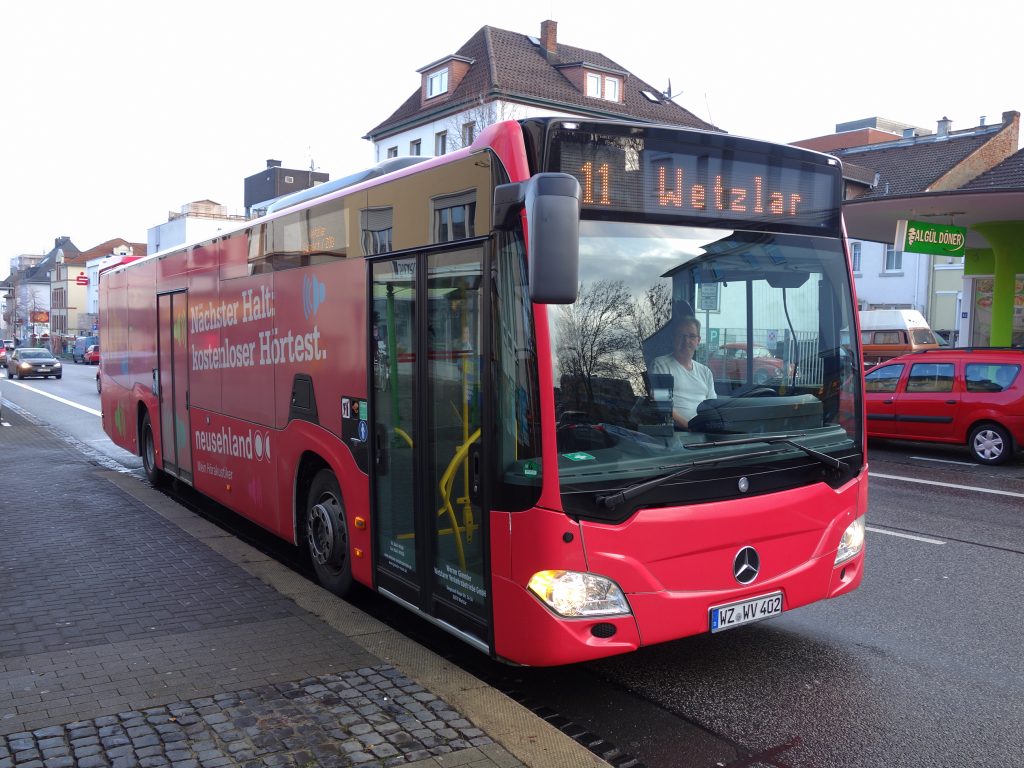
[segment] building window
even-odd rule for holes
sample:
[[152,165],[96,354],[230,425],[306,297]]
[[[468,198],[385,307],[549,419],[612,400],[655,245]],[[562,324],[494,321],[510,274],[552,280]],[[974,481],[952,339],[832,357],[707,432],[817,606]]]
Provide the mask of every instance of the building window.
[[620,80],[616,77],[609,76],[596,73],[587,73],[586,78],[586,96],[600,99],[619,102]]
[[294,177],[289,175],[285,175],[283,179],[285,184],[290,184],[294,183]]
[[858,274],[861,270],[861,242],[853,242],[850,244],[851,248],[851,253],[852,271]]
[[434,216],[434,242],[446,242],[473,237],[475,233],[475,222],[476,190],[469,192],[437,198],[433,200]]
[[476,124],[474,120],[463,124],[462,129],[462,140],[463,146],[470,146],[473,142],[475,138],[475,132]]
[[896,272],[902,270],[902,251],[896,249],[894,245],[889,244],[886,246],[885,267],[885,272]]
[[435,143],[434,152],[435,156],[440,156],[446,154],[447,148],[447,131],[440,131],[435,134]]
[[387,158],[393,158],[398,157],[398,150],[397,146],[387,148]]
[[427,77],[427,98],[431,98],[447,92],[448,88],[448,69],[446,68],[432,74]]
[[421,156],[421,140],[415,140],[410,142],[409,148],[409,152],[410,156]]
[[618,79],[610,77],[604,77],[604,99],[612,101],[619,101],[619,83]]

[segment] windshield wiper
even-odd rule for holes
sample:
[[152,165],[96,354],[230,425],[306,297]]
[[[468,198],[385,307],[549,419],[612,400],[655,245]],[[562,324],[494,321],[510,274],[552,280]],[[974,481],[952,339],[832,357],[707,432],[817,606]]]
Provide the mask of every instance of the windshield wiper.
[[716,441],[701,443],[684,444],[685,449],[702,449],[716,447],[742,445],[761,443],[787,445],[802,451],[807,455],[832,468],[845,471],[849,468],[847,463],[795,441],[794,438],[803,437],[802,433],[759,438],[740,438],[732,440]]
[[777,454],[776,450],[765,450],[692,461],[682,466],[682,468],[666,475],[659,476],[628,487],[618,492],[610,494],[600,494],[595,497],[596,504],[610,510],[633,498],[672,480],[683,476],[700,467],[728,461],[735,461]]

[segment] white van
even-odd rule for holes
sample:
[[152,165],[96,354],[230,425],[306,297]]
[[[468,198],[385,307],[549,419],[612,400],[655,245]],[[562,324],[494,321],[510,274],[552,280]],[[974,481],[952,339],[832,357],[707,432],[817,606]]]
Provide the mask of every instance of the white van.
[[938,348],[940,344],[923,316],[917,310],[901,309],[860,310],[859,316],[864,367],[871,367],[891,358],[917,350]]

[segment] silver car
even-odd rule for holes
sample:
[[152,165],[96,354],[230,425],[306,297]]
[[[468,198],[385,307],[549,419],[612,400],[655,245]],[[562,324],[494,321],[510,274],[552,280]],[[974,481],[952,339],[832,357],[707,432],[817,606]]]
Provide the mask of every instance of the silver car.
[[6,363],[8,380],[16,376],[19,380],[29,376],[48,378],[52,376],[58,379],[62,378],[62,365],[49,350],[44,348],[22,347],[9,352]]

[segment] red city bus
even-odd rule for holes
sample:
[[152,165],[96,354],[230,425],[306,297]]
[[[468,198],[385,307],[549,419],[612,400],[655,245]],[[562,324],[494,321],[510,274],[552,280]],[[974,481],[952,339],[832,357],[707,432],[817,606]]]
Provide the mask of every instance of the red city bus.
[[[151,483],[175,477],[307,551],[322,585],[340,595],[363,583],[498,659],[525,665],[554,665],[599,658],[690,635],[727,629],[853,591],[861,581],[867,480],[856,308],[840,213],[841,172],[837,160],[809,151],[713,133],[620,122],[544,118],[491,125],[470,147],[444,156],[347,177],[274,204],[269,214],[225,235],[108,270],[101,279],[103,425],[116,444],[141,455]],[[675,350],[671,328],[688,318],[697,366],[725,344],[768,348],[786,364],[786,377],[759,386],[751,369],[734,371],[697,399],[684,397],[692,371],[654,372]],[[676,402],[689,401],[686,430],[672,417]]]

